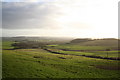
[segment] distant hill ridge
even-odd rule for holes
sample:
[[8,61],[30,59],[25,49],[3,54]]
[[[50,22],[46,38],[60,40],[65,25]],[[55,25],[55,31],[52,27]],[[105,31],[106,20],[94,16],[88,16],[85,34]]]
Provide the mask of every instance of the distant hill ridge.
[[79,38],[77,39],[75,39],[70,42],[70,44],[77,44],[83,46],[116,46],[117,48],[118,44],[120,44],[119,42],[120,40],[119,39],[111,38],[95,39],[85,38],[80,38],[82,39]]

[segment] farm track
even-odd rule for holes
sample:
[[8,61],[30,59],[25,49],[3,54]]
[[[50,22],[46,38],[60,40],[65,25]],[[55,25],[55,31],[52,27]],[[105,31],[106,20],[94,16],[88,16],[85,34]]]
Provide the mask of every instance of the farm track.
[[82,56],[92,58],[102,59],[111,60],[120,60],[120,58],[110,58],[106,57],[94,56],[90,55],[92,56],[88,55],[80,55],[68,54],[57,52],[46,49],[42,49],[45,50],[51,53],[56,54],[69,55],[78,56]]

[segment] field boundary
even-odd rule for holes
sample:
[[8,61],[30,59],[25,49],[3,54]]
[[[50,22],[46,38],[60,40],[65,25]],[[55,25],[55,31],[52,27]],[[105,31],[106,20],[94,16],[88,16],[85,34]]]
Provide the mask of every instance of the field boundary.
[[45,50],[51,53],[56,54],[68,55],[81,56],[92,58],[102,59],[111,60],[120,60],[120,58],[116,57],[118,58],[111,58],[98,56],[88,55],[80,55],[68,54],[58,52],[52,51],[48,49],[42,49]]
[[[105,50],[73,50],[65,49],[61,49],[59,50],[68,51],[74,51],[79,52],[83,52],[96,51],[107,51]],[[111,49],[114,50],[119,50],[117,49]],[[110,49],[109,51],[111,51]]]

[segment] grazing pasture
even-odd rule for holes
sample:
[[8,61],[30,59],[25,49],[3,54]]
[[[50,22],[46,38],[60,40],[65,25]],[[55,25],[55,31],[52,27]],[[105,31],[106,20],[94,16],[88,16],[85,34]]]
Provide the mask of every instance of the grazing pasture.
[[[58,45],[60,44],[54,44],[46,45],[42,48],[38,48],[22,49],[13,49],[14,47],[10,45],[14,43],[15,42],[10,42],[6,41],[8,42],[3,42],[3,50],[2,54],[3,58],[2,67],[3,70],[2,75],[3,78],[120,78],[119,75],[120,66],[118,65],[119,61],[120,60],[111,60],[105,59],[93,58],[82,56],[75,56],[78,55],[93,55],[97,56],[106,57],[107,55],[106,53],[108,52],[109,53],[108,57],[117,57],[118,51],[116,50],[111,50],[113,49],[109,47],[95,46],[82,46],[74,45],[68,46],[68,44],[64,44]],[[55,54],[48,51],[45,49],[48,49],[55,52],[64,53],[62,54]],[[111,51],[107,51],[105,50],[109,48],[110,50]],[[73,54],[71,55],[62,55],[64,54]],[[78,50],[87,50],[82,52],[81,51]],[[64,49],[66,50],[63,50]]]

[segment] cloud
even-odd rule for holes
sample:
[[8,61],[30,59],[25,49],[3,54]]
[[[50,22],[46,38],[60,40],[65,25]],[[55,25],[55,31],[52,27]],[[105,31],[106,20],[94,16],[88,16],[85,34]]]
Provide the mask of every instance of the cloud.
[[0,0],[3,2],[38,2],[40,0]]
[[[74,3],[74,0],[65,0],[67,1],[61,0],[62,1],[56,0],[30,0],[33,1],[40,1],[36,3],[30,2],[3,2],[2,9],[3,19],[2,17],[3,25],[3,29],[39,29],[46,28],[44,29],[54,28],[54,29],[67,26],[75,28],[77,26],[78,27],[83,28],[83,24],[86,19],[87,19],[85,15],[84,17],[85,13],[87,16],[87,12],[86,14],[85,10],[81,9],[83,7],[80,7],[87,4],[81,0],[76,0]],[[61,23],[61,21],[67,22],[65,23]],[[80,4],[81,1],[84,4]],[[84,28],[87,28],[87,26],[84,26]],[[19,1],[23,1],[25,0],[21,0]],[[76,23],[75,21],[77,21],[77,25]],[[74,21],[75,23],[72,22]],[[87,1],[89,0],[85,0]],[[74,26],[75,24],[76,26]],[[49,2],[50,1],[52,2]]]
[[16,2],[8,3],[9,2],[4,2],[2,6],[2,13],[3,19],[2,17],[3,24],[3,28],[6,29],[28,29],[35,28],[33,29],[38,28],[47,28],[57,26],[57,24],[56,20],[53,20],[59,15],[59,11],[56,6],[48,3],[30,3],[18,2],[20,3]]
[[3,12],[2,19],[3,30],[3,35],[9,36],[13,35],[35,35],[54,36],[67,36],[90,37],[98,37],[100,36],[97,35],[101,35],[100,37],[109,36],[116,36],[118,30],[117,21],[118,16],[116,15],[118,10],[117,3],[118,5],[118,2],[114,0],[40,0],[37,2],[27,2],[29,0],[27,0],[24,2],[12,2],[14,0],[6,0],[11,2],[3,2],[2,9],[2,14]]
[[58,0],[0,0],[3,2],[51,2],[56,1]]

